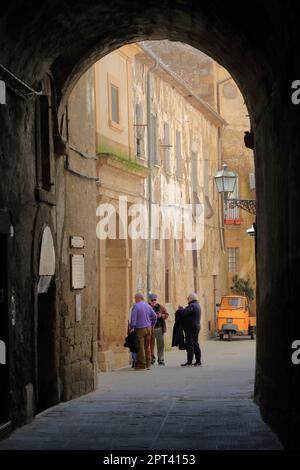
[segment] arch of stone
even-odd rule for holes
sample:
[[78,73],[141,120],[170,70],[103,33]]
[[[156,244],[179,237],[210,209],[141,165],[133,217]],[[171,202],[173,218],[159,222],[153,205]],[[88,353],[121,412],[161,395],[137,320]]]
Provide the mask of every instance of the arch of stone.
[[34,233],[49,215],[45,209],[37,214],[34,186],[35,150],[35,95],[15,82],[9,71],[38,91],[44,76],[50,71],[54,88],[57,108],[62,109],[72,88],[81,75],[99,58],[126,43],[150,39],[165,39],[181,41],[200,49],[226,67],[239,85],[248,107],[254,136],[257,189],[257,277],[258,333],[255,396],[264,418],[279,434],[287,447],[296,447],[299,439],[300,409],[300,367],[291,363],[292,343],[300,336],[300,319],[298,303],[300,289],[300,250],[299,246],[300,214],[299,208],[300,188],[298,178],[300,171],[299,147],[300,143],[300,108],[291,102],[291,82],[300,78],[299,54],[300,38],[299,26],[300,6],[290,1],[253,1],[247,5],[233,1],[155,0],[136,1],[122,0],[107,2],[96,0],[52,0],[25,2],[12,0],[2,5],[0,17],[0,51],[1,76],[16,92],[7,91],[7,104],[0,107],[0,165],[1,169],[0,206],[3,214],[8,213],[15,228],[14,240],[9,249],[9,298],[16,303],[18,317],[14,329],[10,328],[10,383],[13,420],[22,423],[26,418],[26,396],[30,395],[30,388],[24,393],[25,387],[34,380],[35,370],[33,333],[35,298],[32,292],[36,261],[33,246]]

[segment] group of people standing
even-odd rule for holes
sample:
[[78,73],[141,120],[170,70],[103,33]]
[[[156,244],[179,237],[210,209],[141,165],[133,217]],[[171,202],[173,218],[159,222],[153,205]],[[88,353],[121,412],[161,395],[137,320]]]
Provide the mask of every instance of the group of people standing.
[[[156,362],[155,349],[155,344],[157,347],[157,359],[158,365],[165,366],[164,353],[164,336],[167,330],[166,321],[169,315],[165,307],[158,302],[158,295],[151,293],[147,303],[142,293],[135,294],[135,302],[131,309],[129,325],[129,333],[126,339],[125,346],[129,348],[132,354],[132,364],[135,370],[139,371],[149,369]],[[198,339],[200,330],[201,310],[196,293],[191,293],[187,298],[189,304],[185,307],[179,306],[175,314],[175,321],[173,332],[172,346],[176,346],[187,351],[187,361],[182,366],[201,366],[201,352]],[[195,355],[195,363],[192,362]]]

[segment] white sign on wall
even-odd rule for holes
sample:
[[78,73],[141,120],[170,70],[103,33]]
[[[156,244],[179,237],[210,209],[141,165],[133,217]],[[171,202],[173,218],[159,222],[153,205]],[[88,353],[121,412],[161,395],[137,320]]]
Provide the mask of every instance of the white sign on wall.
[[4,81],[2,80],[0,80],[0,104],[5,105],[6,103],[6,86]]
[[6,346],[4,341],[0,340],[0,365],[5,365],[6,363]]
[[84,255],[71,255],[71,283],[72,289],[83,289],[85,286],[85,260]]
[[70,239],[70,244],[71,248],[84,248],[85,245],[84,238],[80,236],[71,236]]

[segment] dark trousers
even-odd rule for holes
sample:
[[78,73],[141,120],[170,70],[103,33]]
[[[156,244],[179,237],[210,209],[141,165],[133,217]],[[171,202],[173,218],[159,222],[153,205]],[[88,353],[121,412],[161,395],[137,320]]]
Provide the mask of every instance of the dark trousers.
[[201,362],[201,352],[198,339],[199,334],[200,330],[200,326],[192,325],[184,329],[187,354],[187,361],[188,363],[192,363],[195,354],[195,358],[196,362]]

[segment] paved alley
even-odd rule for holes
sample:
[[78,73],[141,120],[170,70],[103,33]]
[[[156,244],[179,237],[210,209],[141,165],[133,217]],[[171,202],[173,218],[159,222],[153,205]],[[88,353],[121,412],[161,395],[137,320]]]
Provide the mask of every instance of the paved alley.
[[37,416],[32,423],[19,429],[8,438],[0,443],[0,449],[47,449],[72,450],[76,449],[131,450],[143,449],[148,450],[223,450],[280,449],[281,445],[275,436],[260,418],[259,410],[252,400],[254,380],[254,366],[255,342],[247,339],[236,339],[232,342],[213,340],[203,344],[203,367],[181,368],[180,363],[185,362],[185,353],[177,351],[166,353],[166,367],[155,366],[151,371],[136,372],[129,368],[99,375],[99,390],[67,403],[61,404]]

